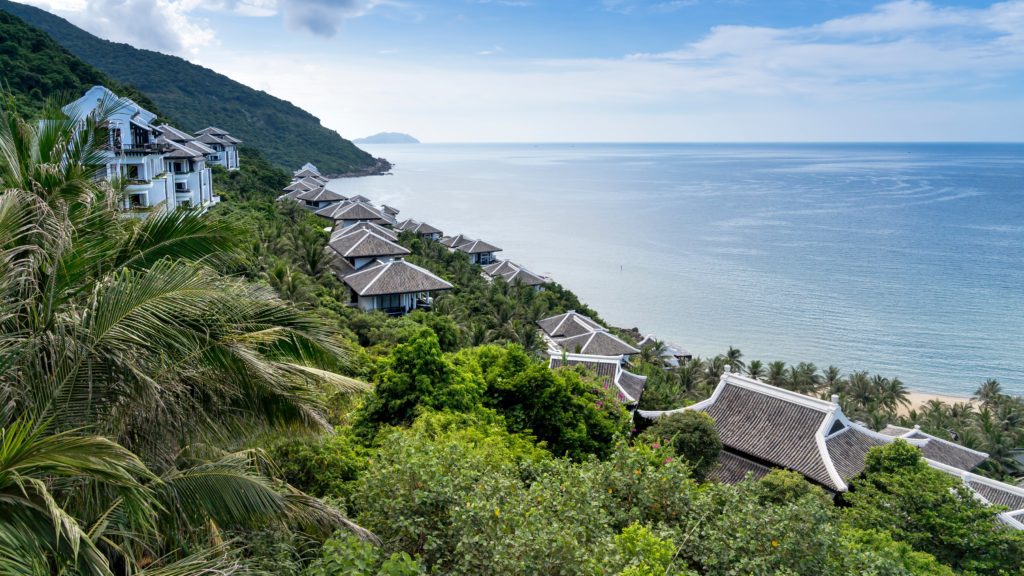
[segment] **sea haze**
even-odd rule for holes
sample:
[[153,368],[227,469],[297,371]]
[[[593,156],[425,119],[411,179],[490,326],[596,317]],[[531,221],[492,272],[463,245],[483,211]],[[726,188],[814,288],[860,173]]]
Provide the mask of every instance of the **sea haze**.
[[482,238],[505,249],[501,255],[561,282],[616,326],[634,327],[681,345],[701,356],[719,354],[730,345],[741,348],[746,359],[805,361],[898,376],[912,389],[969,395],[984,378],[996,377],[1009,392],[1024,393],[1024,145],[948,144],[850,144],[767,145],[629,144],[439,145],[367,145],[367,151],[395,162],[394,175],[333,181],[330,187],[347,195],[360,194],[402,209],[400,216],[426,221],[446,231]]

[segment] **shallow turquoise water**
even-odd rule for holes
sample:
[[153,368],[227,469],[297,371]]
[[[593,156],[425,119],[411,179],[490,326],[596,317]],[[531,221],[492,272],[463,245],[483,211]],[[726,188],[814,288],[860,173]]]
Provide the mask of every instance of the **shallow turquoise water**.
[[334,181],[331,187],[347,194],[361,194],[402,209],[401,216],[424,220],[446,231],[483,238],[504,248],[503,255],[568,286],[616,326],[637,326],[704,356],[720,353],[733,344],[749,359],[808,361],[899,376],[913,389],[969,395],[984,378],[997,377],[1009,391],[1024,392],[1024,145],[903,144],[865,145],[729,145],[649,144],[425,145],[367,146],[397,164],[392,176]]

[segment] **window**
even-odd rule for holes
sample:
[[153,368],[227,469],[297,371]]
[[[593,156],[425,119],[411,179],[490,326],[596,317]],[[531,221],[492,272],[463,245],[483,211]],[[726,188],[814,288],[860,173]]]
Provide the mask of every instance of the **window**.
[[402,306],[400,294],[390,294],[378,296],[378,308],[383,309],[398,308]]
[[135,164],[125,165],[125,177],[129,180],[140,180],[140,165]]

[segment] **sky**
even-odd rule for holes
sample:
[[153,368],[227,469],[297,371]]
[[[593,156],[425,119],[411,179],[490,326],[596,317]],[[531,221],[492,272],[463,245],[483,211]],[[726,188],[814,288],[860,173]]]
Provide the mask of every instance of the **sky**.
[[50,10],[100,37],[177,55],[301,106],[349,139],[384,131],[406,132],[428,142],[1024,141],[1024,1],[703,0],[19,0]]

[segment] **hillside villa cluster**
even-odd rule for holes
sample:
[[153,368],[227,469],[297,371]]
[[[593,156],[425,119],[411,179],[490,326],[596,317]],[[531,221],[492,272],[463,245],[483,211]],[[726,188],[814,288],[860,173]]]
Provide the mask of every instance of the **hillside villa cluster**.
[[157,115],[143,108],[130,99],[119,97],[104,86],[94,86],[81,97],[63,108],[64,113],[79,122],[96,113],[106,114],[108,141],[104,147],[106,169],[103,178],[112,181],[121,180],[125,187],[124,208],[129,211],[143,211],[159,207],[170,209],[185,208],[207,209],[221,200],[213,188],[210,165],[220,165],[231,171],[239,168],[238,145],[242,142],[225,131],[215,127],[207,127],[193,135],[165,123],[157,125]]
[[[921,449],[928,465],[960,479],[980,500],[1009,509],[999,516],[1007,526],[1024,530],[1024,489],[970,472],[987,459],[988,455],[921,431],[890,426],[878,433],[845,417],[835,396],[829,401],[809,397],[726,371],[711,397],[700,403],[670,411],[637,411],[648,378],[630,371],[632,357],[655,340],[651,334],[632,344],[582,313],[570,311],[537,321],[552,368],[582,367],[615,395],[630,412],[651,420],[682,410],[701,410],[712,417],[724,447],[711,479],[732,484],[749,477],[760,478],[776,467],[797,472],[834,495],[848,490],[850,481],[863,471],[868,449],[901,439]],[[459,235],[449,236],[430,224],[410,219],[397,221],[399,210],[387,205],[376,206],[365,196],[347,197],[327,188],[327,180],[310,164],[299,170],[278,200],[293,200],[334,224],[327,249],[334,274],[351,289],[353,307],[399,315],[415,309],[430,309],[433,294],[452,289],[452,285],[434,274],[404,260],[411,252],[397,242],[399,233],[408,232],[466,255],[470,262],[480,265],[484,275],[541,289],[550,280],[512,262],[495,258],[501,249],[485,241]],[[692,359],[690,353],[675,345],[662,345],[661,360],[669,368]]]
[[[537,321],[552,368],[581,367],[593,375],[632,413],[651,420],[685,410],[703,411],[712,417],[724,447],[711,479],[728,483],[762,477],[775,467],[793,471],[835,495],[849,490],[851,480],[863,472],[867,450],[901,439],[919,448],[929,466],[956,477],[982,501],[1005,508],[998,518],[1009,527],[1024,530],[1024,489],[972,473],[989,455],[921,431],[891,426],[877,432],[844,416],[837,396],[824,401],[780,388],[726,370],[710,398],[696,404],[666,411],[637,410],[648,378],[630,371],[630,359],[655,339],[649,335],[635,344],[626,341],[594,320],[573,310]],[[347,197],[327,188],[328,180],[310,163],[297,170],[278,201],[290,200],[332,223],[326,251],[332,271],[350,290],[352,307],[395,315],[432,307],[434,294],[453,289],[453,285],[429,271],[405,260],[411,252],[398,242],[403,231],[462,254],[490,280],[498,279],[540,290],[551,280],[511,261],[498,259],[499,246],[462,235],[447,236],[435,226],[414,219],[398,220],[399,209],[386,205],[376,206],[364,196]],[[219,165],[229,170],[239,169],[238,140],[224,130],[212,126],[192,134],[158,121],[155,114],[97,85],[63,109],[69,117],[80,122],[97,112],[105,114],[109,140],[104,147],[106,170],[100,177],[125,184],[124,209],[133,213],[160,207],[206,209],[220,201],[213,190],[210,165]],[[678,346],[662,346],[661,359],[669,368],[691,359],[690,354]]]

